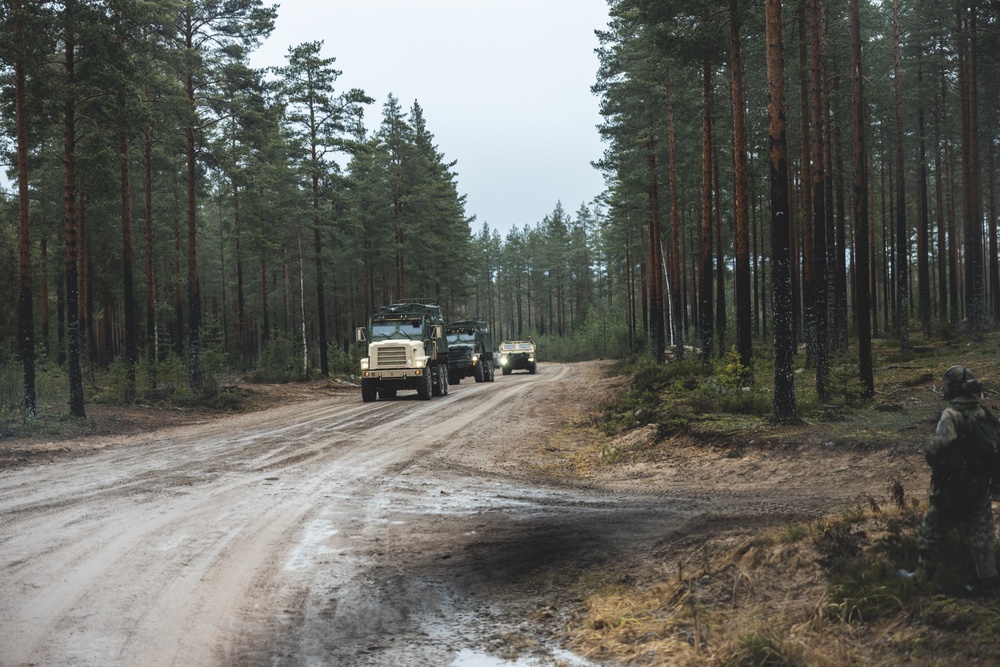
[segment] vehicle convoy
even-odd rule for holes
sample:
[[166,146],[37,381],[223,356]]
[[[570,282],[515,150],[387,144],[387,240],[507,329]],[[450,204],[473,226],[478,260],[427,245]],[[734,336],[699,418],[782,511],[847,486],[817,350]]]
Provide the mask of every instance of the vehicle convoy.
[[489,330],[484,320],[466,320],[448,324],[444,330],[448,344],[448,363],[449,383],[458,385],[462,378],[472,376],[476,382],[492,382],[494,378],[494,354]]
[[360,365],[363,401],[367,402],[396,397],[398,390],[416,390],[420,400],[428,400],[433,396],[448,395],[448,348],[444,333],[444,323],[440,306],[432,303],[405,302],[388,305],[375,311],[369,321],[368,327],[357,327],[356,339],[367,344],[367,356],[361,359]]
[[535,343],[529,339],[524,341],[518,340],[506,340],[501,343],[499,350],[499,362],[504,376],[509,375],[515,370],[525,370],[534,375],[537,371],[537,351]]

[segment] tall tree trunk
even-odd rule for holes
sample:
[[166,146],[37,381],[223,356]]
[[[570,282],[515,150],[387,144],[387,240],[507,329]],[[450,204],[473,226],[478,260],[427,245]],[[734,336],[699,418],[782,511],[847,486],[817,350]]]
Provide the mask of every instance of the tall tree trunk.
[[14,63],[18,190],[19,194],[19,284],[18,307],[19,331],[18,342],[19,354],[22,362],[23,382],[22,414],[25,421],[34,420],[37,416],[37,407],[31,254],[28,167],[28,151],[26,94],[26,76],[24,58],[25,41],[23,8],[21,2],[15,1],[12,5],[14,24],[15,59]]
[[896,302],[895,316],[897,333],[901,350],[905,351],[909,350],[909,324],[908,265],[909,259],[906,214],[902,103],[901,60],[899,17],[899,0],[893,0],[894,65],[895,145],[895,194],[896,198],[895,223],[895,246],[893,268]]
[[727,304],[725,284],[725,261],[723,249],[722,218],[722,207],[720,167],[721,161],[713,152],[714,192],[715,255],[715,320],[716,336],[719,358],[725,358],[727,353],[725,337],[727,324]]
[[44,237],[40,242],[41,296],[42,349],[46,359],[50,359],[50,321],[48,263],[48,256],[47,241]]
[[73,2],[66,2],[65,49],[65,59],[64,63],[67,87],[64,108],[64,167],[64,196],[67,293],[67,322],[69,389],[69,404],[70,414],[77,417],[85,417],[82,368],[80,362],[81,336],[79,317],[77,222],[76,215],[75,129],[75,50],[73,10]]
[[964,188],[967,194],[965,237],[966,316],[969,324],[970,334],[974,341],[982,341],[985,325],[985,318],[982,208],[978,120],[978,56],[977,11],[974,6],[968,10],[969,16],[966,26],[968,31],[967,42],[968,55],[963,88],[966,93],[966,134],[965,138],[967,159],[966,171],[968,188]]
[[854,308],[858,334],[859,362],[859,373],[865,398],[871,399],[874,395],[870,296],[871,290],[869,257],[871,252],[870,247],[868,176],[865,140],[867,108],[863,95],[863,79],[861,29],[859,0],[850,0],[851,68],[853,96],[852,100],[854,145],[853,158],[854,226],[855,256],[860,259],[854,263]]
[[799,32],[798,54],[799,58],[800,118],[800,162],[801,168],[799,206],[801,221],[801,270],[800,272],[798,257],[795,262],[795,276],[801,276],[799,283],[799,298],[801,302],[802,332],[809,362],[815,360],[815,337],[813,308],[815,303],[814,223],[813,190],[813,146],[814,136],[810,129],[812,115],[810,109],[810,70],[808,48],[810,37],[806,13],[809,5],[803,3],[797,11],[797,21]]
[[752,332],[751,285],[749,237],[749,201],[747,167],[746,104],[739,4],[737,0],[729,0],[731,69],[732,74],[734,179],[734,229],[735,263],[734,293],[736,324],[736,342],[741,365],[750,368],[752,359]]
[[270,339],[271,331],[269,297],[268,260],[268,240],[263,237],[263,231],[267,229],[264,202],[264,188],[261,184],[258,191],[259,197],[259,207],[258,212],[260,229],[262,233],[260,262],[261,278],[262,322],[261,343],[267,343]]
[[[849,344],[847,256],[849,252],[846,215],[845,188],[845,173],[842,134],[842,123],[838,120],[834,128],[833,139],[835,149],[836,199],[834,255],[831,269],[834,273],[832,295],[834,323],[833,329],[835,349],[840,353],[847,353]],[[838,100],[841,96],[841,74],[834,76],[834,94]],[[852,260],[851,267],[855,266]]]
[[127,127],[123,117],[119,131],[120,187],[121,202],[123,291],[124,325],[124,361],[126,368],[126,379],[123,397],[126,403],[134,402],[136,391],[137,332],[134,284],[134,262],[132,238],[131,184]]
[[918,114],[919,155],[918,176],[919,197],[918,202],[918,289],[919,317],[924,338],[929,339],[932,333],[931,281],[930,270],[931,249],[930,244],[930,221],[926,145],[925,111],[923,101],[923,72],[921,59],[918,63],[918,88],[920,95]]
[[657,363],[662,363],[664,359],[665,345],[661,247],[656,155],[656,142],[652,134],[646,142],[647,156],[646,160],[648,184],[647,198],[649,210],[648,245],[650,324],[650,336],[651,350]]
[[183,280],[182,276],[181,227],[179,179],[175,174],[174,185],[174,198],[175,202],[174,219],[174,241],[173,292],[174,322],[174,341],[175,353],[178,358],[183,358],[185,353],[184,344],[184,319]]
[[711,100],[712,91],[711,65],[707,58],[703,62],[702,72],[703,82],[703,110],[702,183],[703,187],[702,208],[702,218],[700,238],[700,262],[698,272],[698,298],[699,308],[698,325],[701,337],[703,363],[708,364],[713,355],[713,244],[712,234],[713,220],[712,123]]
[[773,417],[776,421],[797,420],[794,386],[794,362],[795,350],[793,327],[790,233],[789,179],[788,174],[784,79],[784,52],[782,14],[782,0],[766,0],[766,28],[770,164],[771,224],[772,288],[773,292],[774,376]]
[[188,121],[185,129],[187,182],[187,255],[188,277],[188,342],[189,382],[190,388],[196,391],[201,389],[203,380],[200,359],[200,331],[202,320],[199,271],[197,253],[197,175],[195,133],[196,105],[194,79],[194,48],[193,38],[194,32],[193,17],[188,13],[185,34],[185,91],[188,104]]
[[144,194],[145,251],[146,323],[146,351],[152,385],[156,388],[156,368],[158,345],[155,305],[155,279],[153,225],[152,170],[152,136],[150,127],[147,123],[144,131],[143,144]]
[[672,253],[673,259],[671,266],[671,294],[674,316],[672,320],[674,350],[677,361],[684,358],[684,292],[681,277],[683,270],[683,259],[680,238],[680,222],[676,152],[676,138],[674,122],[673,95],[672,79],[668,79],[667,93],[668,109],[668,157],[670,165],[671,234]]
[[824,106],[822,98],[821,28],[822,18],[820,0],[812,0],[811,23],[812,118],[813,122],[813,216],[813,271],[812,326],[814,333],[814,359],[816,371],[816,390],[821,401],[827,401],[829,380],[828,343],[827,256],[827,222],[825,133],[826,129]]
[[[315,170],[312,176],[314,249],[316,270],[317,308],[317,317],[319,340],[320,369],[322,377],[329,377],[329,362],[326,320],[325,287],[321,227],[321,216],[319,202],[319,177]],[[313,146],[313,164],[315,169],[319,162],[315,146]]]
[[232,184],[233,190],[234,212],[234,226],[236,262],[237,296],[237,327],[239,351],[239,358],[240,370],[247,369],[249,340],[247,328],[242,259],[241,234],[241,222],[238,184],[234,180]]

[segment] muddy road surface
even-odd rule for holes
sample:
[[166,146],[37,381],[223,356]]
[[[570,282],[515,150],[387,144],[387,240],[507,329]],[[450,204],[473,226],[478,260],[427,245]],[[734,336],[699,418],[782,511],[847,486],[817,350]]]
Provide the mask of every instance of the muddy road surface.
[[568,401],[596,379],[580,367],[545,364],[538,375],[497,376],[495,383],[453,385],[450,395],[424,402],[407,392],[393,400],[363,403],[357,392],[137,436],[82,454],[0,471],[0,665],[429,665],[584,664],[543,639],[513,663],[495,657],[513,637],[533,634],[522,622],[542,573],[598,567],[637,547],[646,546],[707,508],[704,500],[549,485],[516,461],[519,452],[530,451],[564,419]]

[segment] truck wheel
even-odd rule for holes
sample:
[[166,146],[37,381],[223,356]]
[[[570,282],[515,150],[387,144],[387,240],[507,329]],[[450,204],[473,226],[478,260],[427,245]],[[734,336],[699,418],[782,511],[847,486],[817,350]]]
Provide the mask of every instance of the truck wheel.
[[461,379],[459,375],[449,373],[449,384],[454,385],[459,385]]
[[450,381],[448,373],[446,369],[442,368],[441,375],[442,386],[441,387],[441,395],[446,397],[449,393],[449,389]]
[[394,387],[384,386],[379,388],[378,392],[379,398],[383,400],[393,398],[395,398],[397,394],[397,389]]
[[441,396],[445,395],[445,388],[447,380],[447,375],[442,366],[436,366],[432,375],[432,396]]
[[376,400],[377,396],[377,389],[378,389],[376,380],[372,379],[362,379],[362,396],[363,402],[372,402]]
[[430,369],[425,368],[418,382],[417,392],[419,400],[430,400],[432,393],[432,378]]
[[530,374],[536,374],[537,370],[537,362],[533,362],[529,370]]
[[488,366],[488,370],[487,381],[490,382],[494,382],[495,378],[495,369],[491,361]]
[[504,366],[502,369],[502,375],[507,376],[511,374],[512,370],[509,366]]
[[475,382],[480,383],[485,380],[484,371],[484,364],[480,362],[475,365],[474,372],[474,376]]

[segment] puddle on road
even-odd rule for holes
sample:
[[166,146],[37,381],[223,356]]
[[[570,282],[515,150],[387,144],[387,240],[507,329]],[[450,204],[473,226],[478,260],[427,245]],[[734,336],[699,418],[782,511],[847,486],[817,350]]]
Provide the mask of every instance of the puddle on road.
[[285,565],[285,570],[300,570],[311,566],[317,561],[330,553],[330,549],[325,546],[328,539],[340,532],[330,521],[322,520],[314,520],[305,526],[303,533],[303,538],[292,552]]
[[552,651],[552,656],[548,658],[543,658],[535,656],[525,658],[521,657],[515,660],[505,660],[489,654],[463,648],[455,657],[449,667],[543,667],[554,664],[567,665],[574,667],[592,667],[593,664],[567,651],[557,649]]

